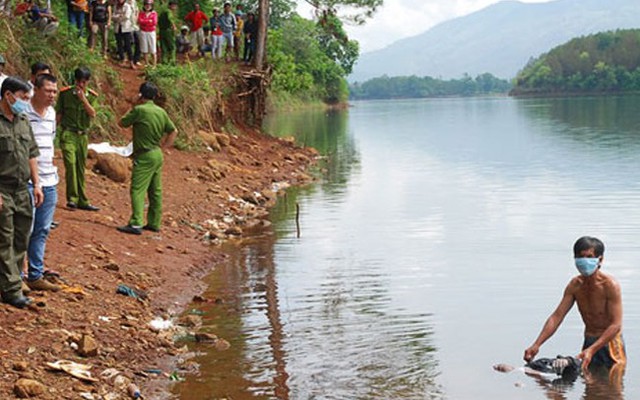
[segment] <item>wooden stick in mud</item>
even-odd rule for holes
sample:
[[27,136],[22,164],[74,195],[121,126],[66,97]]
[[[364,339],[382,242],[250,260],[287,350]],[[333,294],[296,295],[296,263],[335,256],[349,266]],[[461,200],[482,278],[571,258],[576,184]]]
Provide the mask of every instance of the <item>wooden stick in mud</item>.
[[299,216],[300,212],[300,208],[298,203],[296,201],[296,222],[297,234],[297,238],[300,238],[301,233],[300,230]]

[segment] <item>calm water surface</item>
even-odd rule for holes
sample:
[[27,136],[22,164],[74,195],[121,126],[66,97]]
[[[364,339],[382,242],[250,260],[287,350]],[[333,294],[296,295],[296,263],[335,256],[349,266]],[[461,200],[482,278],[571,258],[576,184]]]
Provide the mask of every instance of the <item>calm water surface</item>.
[[[300,143],[313,146],[327,157],[319,184],[290,190],[272,213],[273,228],[245,242],[211,277],[209,296],[222,298],[224,304],[200,306],[210,329],[231,342],[232,349],[219,353],[200,346],[202,371],[174,389],[182,400],[274,398],[287,399],[640,399],[638,358],[640,314],[640,179],[640,97],[520,100],[502,98],[359,102],[347,112],[314,113],[274,116],[267,129],[275,135],[294,135]],[[562,386],[528,377],[519,372],[504,375],[491,370],[498,361],[520,366],[523,350],[534,340],[548,314],[554,309],[568,280],[575,274],[570,248],[577,237],[587,234],[601,237],[607,246],[604,269],[618,278],[623,290],[625,337],[630,361],[623,379],[612,381],[604,375]],[[542,349],[539,356],[576,355],[581,347],[582,323],[574,308],[554,337]],[[296,238],[295,203],[300,205],[301,238]]]

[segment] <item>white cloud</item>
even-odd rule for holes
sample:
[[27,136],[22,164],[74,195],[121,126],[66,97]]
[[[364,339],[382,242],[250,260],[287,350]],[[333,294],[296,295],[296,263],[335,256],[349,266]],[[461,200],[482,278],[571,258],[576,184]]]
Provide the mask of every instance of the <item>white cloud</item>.
[[[400,39],[419,34],[444,21],[469,14],[502,0],[385,0],[382,8],[363,26],[346,26],[347,31],[351,38],[359,41],[361,53],[382,48]],[[304,1],[300,0],[298,11],[303,17],[311,17],[311,11]],[[546,2],[551,0],[520,0],[527,3],[540,2]]]

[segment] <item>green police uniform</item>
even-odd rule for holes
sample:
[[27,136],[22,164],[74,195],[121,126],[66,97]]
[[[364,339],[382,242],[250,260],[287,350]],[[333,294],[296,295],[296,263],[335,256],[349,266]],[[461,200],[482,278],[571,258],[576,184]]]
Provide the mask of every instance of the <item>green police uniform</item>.
[[22,297],[20,272],[22,269],[32,222],[32,202],[27,187],[31,175],[29,163],[29,159],[39,157],[39,151],[30,124],[26,115],[22,114],[15,116],[13,121],[9,121],[0,111],[0,194],[4,203],[0,211],[0,290],[5,301]]
[[[61,90],[55,109],[62,117],[60,123],[61,131],[60,140],[65,168],[66,194],[67,202],[72,202],[81,207],[88,206],[89,202],[85,190],[85,171],[88,141],[88,130],[91,124],[91,119],[85,110],[83,102],[78,98],[75,85]],[[91,106],[95,106],[97,95],[94,91],[88,89],[86,96]]]
[[177,20],[173,12],[170,9],[166,8],[159,13],[158,26],[160,38],[161,59],[162,63],[170,63],[175,64],[176,58],[175,34],[174,30]]
[[132,215],[129,222],[130,226],[138,228],[143,226],[145,194],[149,195],[149,204],[147,216],[147,226],[156,229],[160,229],[162,206],[162,186],[161,179],[163,159],[163,155],[159,145],[163,136],[176,130],[175,126],[168,116],[165,110],[155,105],[153,101],[146,101],[145,103],[138,105],[122,118],[120,124],[124,127],[133,126],[133,156],[134,160],[132,173],[131,190]]

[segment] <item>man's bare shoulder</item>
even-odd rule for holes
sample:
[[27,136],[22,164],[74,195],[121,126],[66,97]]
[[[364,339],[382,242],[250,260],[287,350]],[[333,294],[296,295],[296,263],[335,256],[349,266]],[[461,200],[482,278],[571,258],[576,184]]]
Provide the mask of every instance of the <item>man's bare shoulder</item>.
[[[605,291],[610,295],[620,294],[620,286],[617,280],[612,275],[599,271],[597,277],[595,284],[596,287],[604,288]],[[595,287],[585,283],[587,278],[580,275],[577,275],[571,279],[567,286],[566,291],[571,294],[575,294],[579,291],[584,290]]]
[[572,278],[569,282],[566,287],[566,292],[573,293],[579,289],[583,284],[584,283],[582,277],[578,275]]
[[616,279],[611,275],[603,272],[600,272],[601,283],[605,288],[608,293],[613,294],[620,294],[621,290],[620,285]]

